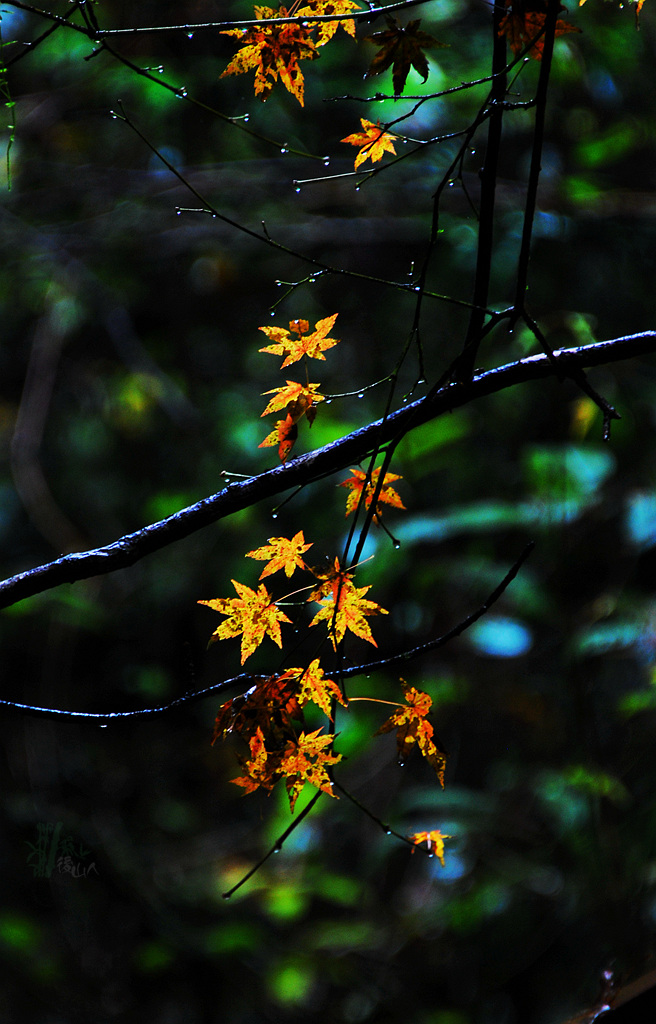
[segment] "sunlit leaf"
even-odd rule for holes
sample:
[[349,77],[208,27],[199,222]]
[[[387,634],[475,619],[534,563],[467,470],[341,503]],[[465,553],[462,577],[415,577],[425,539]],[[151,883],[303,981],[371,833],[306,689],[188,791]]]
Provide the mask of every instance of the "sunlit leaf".
[[[258,351],[285,357],[281,369],[299,360],[305,356],[316,359],[325,360],[323,352],[339,343],[339,339],[332,339],[328,336],[337,318],[338,314],[333,315],[320,320],[316,323],[314,332],[309,333],[309,321],[302,319],[294,320],[289,322],[289,330],[280,327],[264,326],[259,328],[274,343]],[[296,338],[291,336],[297,334]]]
[[265,586],[261,584],[257,592],[237,581],[231,580],[239,596],[238,598],[203,600],[198,602],[228,617],[212,634],[210,644],[217,639],[224,639],[241,636],[241,665],[255,650],[267,634],[278,646],[282,647],[280,623],[292,621],[275,604]]
[[331,747],[334,740],[334,735],[319,736],[321,728],[309,734],[301,733],[297,741],[289,741],[278,770],[285,777],[290,803],[292,813],[297,799],[306,781],[331,797],[337,798],[327,769],[342,759],[342,754],[334,754],[327,748]]
[[262,731],[258,726],[255,733],[251,738],[249,743],[251,754],[251,760],[239,758],[240,763],[245,772],[244,776],[233,779],[232,782],[244,788],[247,793],[253,792],[261,786],[268,790],[272,789],[277,780],[274,765],[265,746],[265,740]]
[[332,680],[326,677],[317,657],[305,670],[295,670],[299,683],[298,701],[302,707],[311,701],[320,707],[323,712],[332,720],[331,707],[332,700],[337,700],[342,706],[346,707],[347,703],[338,685]]
[[374,735],[379,735],[397,729],[397,748],[399,764],[404,764],[410,754],[416,747],[435,771],[443,788],[444,785],[444,771],[446,764],[446,754],[435,744],[433,727],[426,717],[431,709],[432,701],[430,696],[400,680],[405,696],[405,702],[383,724]]
[[[364,505],[367,510],[370,506],[377,486],[381,467],[374,469],[368,482],[366,473],[356,468],[351,469],[352,476],[341,482],[340,486],[349,488],[350,492],[347,498],[346,509],[346,517],[355,511],[360,501],[363,489],[365,493]],[[403,478],[400,475],[386,472],[376,505],[376,517],[380,516],[382,511],[380,507],[383,503],[402,509],[406,509],[398,493],[390,484]]]
[[280,460],[284,463],[288,457],[298,436],[298,427],[291,414],[288,414],[285,418],[277,421],[273,431],[258,445],[258,448],[278,446],[278,452]]
[[324,397],[316,393],[321,384],[309,384],[305,385],[292,381],[286,380],[286,386],[272,389],[264,393],[276,395],[269,402],[261,416],[263,417],[271,413],[285,409],[295,423],[316,403],[324,401]]
[[308,569],[301,556],[313,545],[305,542],[303,531],[299,531],[293,538],[276,537],[270,538],[268,544],[245,554],[253,559],[269,561],[260,575],[260,579],[284,569],[286,576],[290,577],[296,569]]
[[359,147],[359,151],[355,158],[354,165],[355,171],[364,162],[369,159],[373,163],[381,160],[385,152],[389,152],[396,156],[394,145],[397,137],[381,129],[379,123],[375,124],[361,117],[362,132],[352,134],[342,139],[342,142]]
[[[322,620],[327,623],[330,637],[335,649],[344,636],[347,629],[373,645],[377,646],[365,617],[377,614],[388,614],[387,610],[364,597],[372,587],[368,586],[357,588],[348,581],[343,581],[336,594],[321,598],[318,602],[322,607],[310,623],[312,627]],[[313,597],[309,600],[318,600]]]
[[[298,17],[310,18],[313,16],[347,15],[356,10],[361,9],[355,0],[312,0],[308,4],[295,12]],[[315,40],[316,47],[320,47],[326,44],[340,27],[351,36],[355,38],[355,23],[353,19],[319,22],[307,20],[307,27],[311,30],[316,30],[317,34]]]
[[[299,66],[300,60],[312,60],[318,57],[316,46],[311,37],[309,28],[299,23],[287,23],[279,26],[271,25],[256,26],[244,30],[236,29],[225,30],[221,33],[239,38],[242,46],[220,77],[241,74],[255,69],[254,91],[256,96],[266,99],[278,78],[285,85],[286,89],[296,97],[300,104],[304,106],[304,78]],[[282,6],[278,11],[261,5],[254,8],[256,20],[288,17],[288,11]]]
[[432,855],[437,856],[444,867],[444,840],[452,837],[442,833],[438,830],[418,832],[407,836],[410,841],[418,846],[425,842],[428,850]]

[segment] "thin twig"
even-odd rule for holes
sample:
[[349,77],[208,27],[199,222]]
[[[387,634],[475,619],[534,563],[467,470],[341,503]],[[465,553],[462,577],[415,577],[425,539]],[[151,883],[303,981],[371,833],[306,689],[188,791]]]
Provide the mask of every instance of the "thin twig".
[[280,852],[282,846],[285,841],[301,823],[313,808],[322,794],[319,789],[303,809],[262,858],[230,889],[222,894],[223,898],[227,900],[256,873],[273,854]]

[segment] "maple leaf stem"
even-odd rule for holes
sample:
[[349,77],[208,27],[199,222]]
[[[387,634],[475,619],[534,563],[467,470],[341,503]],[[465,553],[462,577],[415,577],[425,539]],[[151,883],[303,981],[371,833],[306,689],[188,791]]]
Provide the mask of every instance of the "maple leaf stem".
[[398,702],[394,702],[382,699],[370,697],[350,697],[349,700],[349,704],[358,701],[363,702],[361,701],[383,704],[399,708],[403,705]]

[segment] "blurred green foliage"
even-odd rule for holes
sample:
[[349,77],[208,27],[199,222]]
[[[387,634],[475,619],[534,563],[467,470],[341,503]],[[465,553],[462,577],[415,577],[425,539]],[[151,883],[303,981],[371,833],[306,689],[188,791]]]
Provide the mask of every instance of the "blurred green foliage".
[[[398,768],[393,736],[372,739],[387,710],[356,702],[338,721],[341,783],[375,815],[400,833],[437,828],[448,834],[445,867],[400,843],[346,799],[323,801],[232,900],[221,898],[290,825],[285,792],[243,799],[234,785],[237,745],[209,746],[218,697],[185,706],[169,716],[99,728],[89,722],[3,717],[0,954],[0,1017],[9,1024],[261,1022],[496,1024],[560,1021],[595,1000],[605,968],[627,978],[651,966],[656,925],[656,594],[656,373],[653,358],[596,369],[590,379],[623,415],[604,445],[599,410],[569,382],[543,381],[485,399],[407,434],[393,464],[407,512],[384,515],[400,549],[380,530],[368,540],[358,580],[391,615],[373,631],[383,655],[429,641],[480,607],[531,538],[537,549],[490,616],[456,641],[405,666],[403,676],[433,696],[435,728],[450,755],[444,792],[420,759]],[[427,101],[388,99],[375,106],[353,98],[391,91],[391,74],[362,84],[374,47],[339,35],[306,70],[306,107],[278,87],[264,105],[253,98],[251,75],[219,79],[234,50],[233,40],[210,30],[112,37],[122,61],[64,27],[15,60],[47,27],[40,17],[6,3],[1,11],[5,153],[13,136],[0,193],[0,544],[4,577],[70,551],[100,546],[222,489],[228,473],[250,475],[274,465],[275,451],[257,448],[268,430],[261,394],[282,382],[257,327],[338,313],[339,356],[319,365],[325,394],[355,393],[323,403],[311,431],[303,423],[297,451],[318,447],[383,414],[385,389],[363,389],[390,373],[412,325],[414,294],[326,273],[286,294],[308,268],[206,214],[175,212],[198,201],[116,113],[122,108],[151,144],[227,217],[331,264],[405,283],[423,260],[430,228],[431,196],[458,148],[455,140],[432,145],[354,187],[353,153],[339,142],[365,117],[388,121],[417,108],[402,130],[420,139],[462,131],[485,97],[486,84]],[[654,328],[656,21],[648,0],[635,33],[632,9],[590,1],[568,15],[584,32],[557,40],[530,278],[529,305],[553,348]],[[216,623],[195,601],[228,594],[232,576],[254,586],[260,568],[242,557],[270,535],[304,530],[317,564],[341,551],[348,526],[337,478],[302,491],[278,510],[256,505],[125,570],[28,599],[0,614],[3,697],[39,706],[99,712],[153,707],[239,672],[238,643],[204,647]],[[490,11],[483,5],[443,0],[407,12],[450,48],[431,51],[428,82],[411,71],[406,91],[418,97],[490,74]],[[469,301],[475,260],[478,175],[486,142],[482,130],[444,202],[429,289]],[[533,125],[527,109],[506,117],[490,300],[499,309],[511,302]],[[244,1],[100,0],[93,7],[103,26],[186,24],[251,15]],[[432,384],[461,348],[467,309],[426,299],[422,321],[424,374]],[[36,876],[26,857],[40,824],[58,824],[88,851],[98,873]],[[521,329],[487,338],[478,359],[497,366],[537,350],[533,338]],[[398,673],[377,672],[349,683],[348,695],[399,698]],[[421,394],[414,354],[401,369],[399,396]],[[532,97],[539,68],[530,61],[513,84],[519,101]],[[252,658],[252,671],[276,670],[271,644]],[[62,0],[45,7],[79,22],[80,14]],[[358,641],[348,652],[355,662],[372,657]],[[294,663],[313,649],[300,635]]]

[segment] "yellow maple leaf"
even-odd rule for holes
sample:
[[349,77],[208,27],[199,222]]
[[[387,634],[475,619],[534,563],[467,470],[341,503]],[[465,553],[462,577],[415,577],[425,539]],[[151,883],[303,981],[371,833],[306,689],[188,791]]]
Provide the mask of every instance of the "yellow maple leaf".
[[332,680],[326,677],[323,670],[320,666],[320,659],[316,658],[306,669],[296,668],[290,668],[278,678],[278,682],[289,679],[296,681],[299,687],[297,694],[297,699],[301,708],[311,701],[318,705],[325,714],[332,720],[331,709],[331,703],[333,699],[337,700],[343,707],[349,706],[338,685]]
[[[339,339],[332,339],[327,337],[337,318],[338,313],[316,322],[314,333],[309,334],[309,321],[302,319],[294,320],[289,322],[289,330],[280,327],[264,326],[258,328],[274,343],[258,351],[285,357],[281,369],[299,360],[304,356],[321,360],[325,360],[323,352],[339,343]],[[293,338],[291,334],[297,334],[298,338]]]
[[292,622],[275,604],[265,586],[261,583],[257,592],[237,581],[231,580],[239,596],[238,598],[203,600],[198,602],[228,617],[215,631],[210,639],[210,645],[217,639],[224,639],[241,636],[241,665],[251,655],[268,634],[281,649],[282,645],[280,622]]
[[437,856],[444,867],[444,840],[452,837],[437,830],[433,830],[415,833],[406,836],[414,845],[418,846],[422,843],[426,842],[428,850],[431,855]]
[[[377,614],[388,614],[388,612],[378,604],[365,598],[366,593],[371,589],[370,585],[360,588],[356,587],[347,580],[343,579],[337,593],[322,598],[317,601],[321,606],[309,626],[313,626],[322,621],[327,621],[330,638],[335,649],[344,636],[347,629],[373,645],[377,646],[365,617]],[[313,595],[309,600],[317,600]]]
[[359,150],[354,162],[354,169],[357,170],[360,165],[368,159],[374,162],[380,161],[386,151],[396,155],[394,144],[397,137],[390,133],[386,133],[380,126],[378,121],[376,125],[366,119],[361,118],[362,132],[352,134],[342,139],[341,142],[357,146]]
[[[296,12],[299,17],[309,18],[313,16],[347,15],[353,11],[362,9],[352,0],[311,0],[309,5],[301,8]],[[355,38],[355,21],[348,18],[344,20],[337,20],[325,22],[316,22],[308,21],[308,28],[317,30],[316,46],[320,47],[326,44],[340,27],[350,35]]]
[[[222,34],[238,37],[242,46],[220,77],[245,73],[255,69],[254,94],[265,100],[278,78],[292,94],[304,105],[304,78],[299,66],[300,60],[312,60],[318,57],[317,48],[310,36],[310,29],[297,22],[288,24],[255,26],[244,30],[240,29],[223,30]],[[283,18],[289,14],[283,6],[277,11],[269,7],[255,6],[256,20]]]
[[259,578],[260,580],[284,568],[286,576],[290,578],[296,568],[303,569],[308,569],[301,556],[312,546],[312,543],[306,543],[302,529],[293,538],[275,537],[269,538],[268,544],[252,551],[247,552],[247,556],[258,560],[268,560],[268,564],[264,568]]
[[308,734],[302,732],[297,741],[289,740],[278,769],[280,775],[285,775],[291,811],[293,812],[297,798],[306,781],[331,797],[338,798],[332,788],[332,784],[327,768],[339,762],[342,758],[342,754],[334,754],[325,749],[333,744],[334,735],[319,736],[321,729]]
[[[266,395],[271,394],[276,395],[269,402],[261,416],[262,418],[270,413],[286,409],[291,418],[296,422],[312,408],[315,403],[323,402],[325,398],[317,393],[317,389],[322,385],[309,383],[305,385],[294,381],[287,380],[285,386],[272,389],[264,393]],[[308,418],[311,422],[313,418],[308,414]]]
[[[341,482],[339,486],[351,488],[347,499],[346,508],[346,517],[358,507],[363,489],[365,490],[364,504],[366,509],[370,507],[380,474],[380,467],[374,470],[367,484],[367,474],[359,469],[351,468],[352,476]],[[390,484],[403,478],[399,474],[386,473],[384,478],[382,487],[377,500],[375,518],[383,514],[379,504],[385,503],[401,509],[406,509],[398,493]]]

